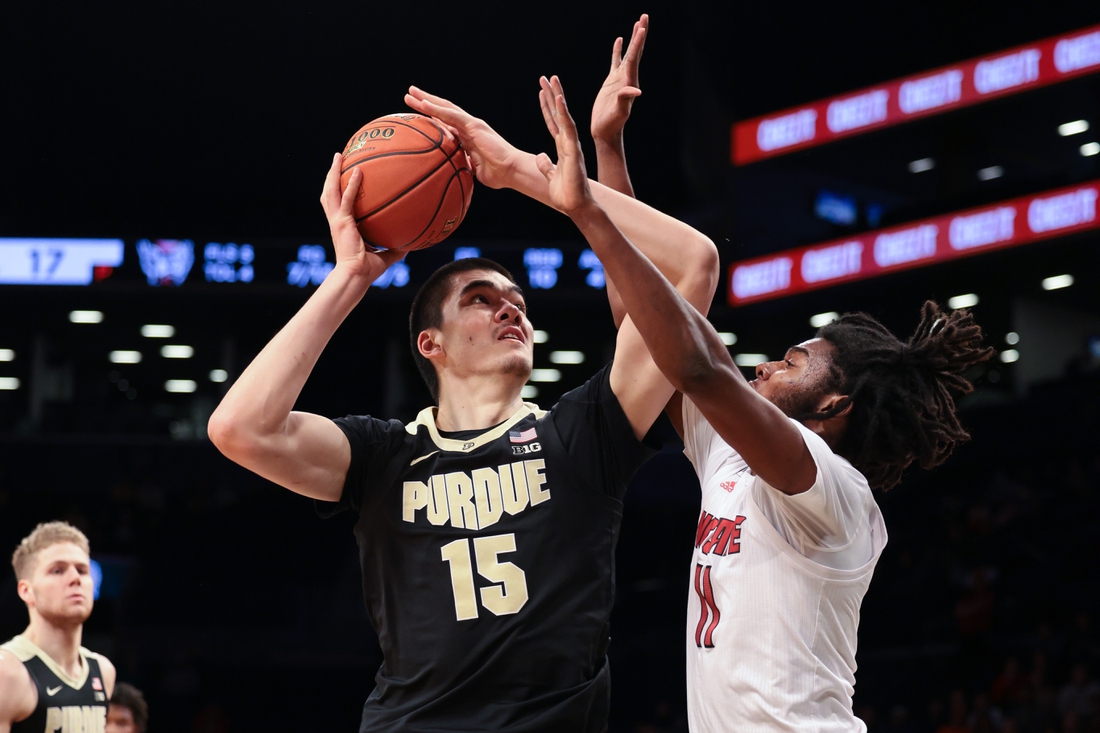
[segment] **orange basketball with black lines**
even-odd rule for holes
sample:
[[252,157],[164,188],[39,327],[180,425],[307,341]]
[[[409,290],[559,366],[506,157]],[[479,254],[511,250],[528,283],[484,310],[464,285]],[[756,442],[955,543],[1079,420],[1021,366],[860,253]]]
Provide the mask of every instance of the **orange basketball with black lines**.
[[426,248],[443,240],[457,229],[469,208],[474,179],[469,159],[457,140],[432,119],[421,115],[409,113],[388,115],[372,121],[355,133],[344,150],[341,173],[341,189],[346,188],[352,172],[358,168],[362,174],[359,191],[354,202],[354,215],[359,231],[368,245],[385,249],[414,250]]

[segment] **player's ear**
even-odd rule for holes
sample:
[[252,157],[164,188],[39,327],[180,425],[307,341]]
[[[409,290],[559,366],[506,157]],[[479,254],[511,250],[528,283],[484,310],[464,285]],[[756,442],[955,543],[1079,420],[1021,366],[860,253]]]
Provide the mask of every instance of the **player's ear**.
[[827,414],[841,404],[846,403],[843,407],[834,417],[843,417],[848,415],[851,411],[853,404],[847,395],[841,395],[833,393],[822,398],[817,407],[817,413]]
[[429,360],[433,357],[443,353],[443,349],[439,341],[439,337],[441,333],[438,329],[431,328],[421,331],[417,339],[417,347],[420,355]]
[[26,579],[19,579],[17,585],[17,591],[19,598],[26,603],[30,603],[33,597],[29,581]]

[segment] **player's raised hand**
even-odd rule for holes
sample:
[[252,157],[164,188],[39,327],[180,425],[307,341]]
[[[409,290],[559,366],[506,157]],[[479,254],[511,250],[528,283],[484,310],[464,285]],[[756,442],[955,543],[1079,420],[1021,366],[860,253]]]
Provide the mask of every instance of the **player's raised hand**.
[[598,94],[593,107],[591,119],[591,133],[594,140],[612,142],[621,136],[626,122],[629,117],[634,99],[641,94],[638,78],[640,62],[648,29],[649,15],[643,14],[635,24],[626,52],[622,53],[623,38],[617,38],[614,43],[610,70]]
[[519,151],[484,121],[471,115],[450,101],[411,86],[404,99],[406,104],[419,113],[433,117],[445,125],[458,139],[470,157],[476,179],[491,188],[512,187]]
[[557,76],[549,78],[540,77],[540,104],[547,127],[555,141],[557,160],[555,165],[545,153],[538,154],[536,161],[539,171],[546,177],[552,206],[570,216],[595,203],[590,188],[576,126],[567,108],[561,83]]
[[337,152],[327,175],[320,200],[329,223],[337,264],[348,268],[354,275],[366,278],[367,283],[373,282],[392,264],[403,258],[405,253],[394,250],[375,250],[366,246],[357,228],[352,208],[362,179],[361,171],[354,169],[346,189],[342,192],[340,183],[342,155]]

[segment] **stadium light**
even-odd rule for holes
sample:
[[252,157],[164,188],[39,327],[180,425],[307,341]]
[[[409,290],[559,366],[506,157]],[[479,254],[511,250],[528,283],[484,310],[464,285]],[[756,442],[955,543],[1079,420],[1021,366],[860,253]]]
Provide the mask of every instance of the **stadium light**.
[[817,314],[811,317],[809,321],[810,325],[815,328],[820,328],[831,323],[839,318],[839,314],[836,312],[827,312]]
[[69,313],[69,318],[70,322],[80,324],[97,324],[103,322],[103,313],[99,311],[89,310],[74,310]]
[[968,308],[978,304],[979,300],[978,295],[971,293],[950,297],[947,302],[948,307],[955,310],[963,308]]
[[1079,151],[1082,156],[1089,157],[1100,154],[1100,142],[1090,142],[1083,145],[1079,148]]
[[148,338],[169,338],[175,335],[175,329],[172,325],[156,324],[149,324],[141,326],[141,336]]
[[165,345],[160,350],[161,356],[165,358],[176,359],[186,359],[191,358],[194,354],[194,348],[188,345]]
[[561,372],[556,369],[533,369],[530,377],[530,381],[535,382],[558,382],[561,378]]
[[20,385],[20,381],[18,378],[10,377],[0,377],[0,391],[10,391],[19,389]]
[[995,165],[980,169],[977,174],[980,181],[987,181],[1002,177],[1004,175],[1004,171],[1003,167]]
[[1014,349],[1007,349],[1000,352],[999,358],[1002,363],[1011,363],[1016,362],[1019,358],[1019,352]]
[[10,362],[14,360],[15,354],[14,350],[10,349],[0,349],[0,362]]
[[752,353],[742,353],[734,356],[735,365],[736,364],[741,367],[747,367],[752,368],[757,366],[758,364],[769,361],[768,357],[764,354]]
[[533,333],[533,341],[535,344],[546,343],[549,338],[548,332],[541,330],[535,330]]
[[208,376],[210,381],[216,383],[222,383],[228,380],[228,374],[226,370],[220,369],[215,369],[210,371]]
[[167,392],[174,393],[191,393],[195,392],[197,388],[197,384],[194,380],[180,379],[172,379],[165,382],[164,387]]
[[521,392],[521,398],[525,399],[529,399],[537,397],[539,393],[538,387],[528,384],[522,387]]
[[117,364],[135,364],[140,363],[142,359],[142,355],[139,351],[127,350],[116,350],[110,352],[108,356],[110,361]]
[[562,365],[572,365],[585,363],[585,354],[580,351],[555,351],[550,354],[550,359],[551,363]]
[[935,166],[935,161],[931,158],[924,158],[912,161],[908,164],[908,168],[911,173],[916,173],[925,172],[934,168]]
[[1091,125],[1085,120],[1081,119],[1059,125],[1058,130],[1059,135],[1064,137],[1082,133],[1087,131]]
[[1065,288],[1073,285],[1074,279],[1072,275],[1067,274],[1054,276],[1043,279],[1041,285],[1044,290],[1053,290]]
[[734,333],[730,332],[719,332],[718,334],[722,341],[725,346],[731,346],[737,343],[737,337]]
[[1011,345],[1015,345],[1019,343],[1020,338],[1018,333],[1014,332],[1008,332],[1005,337],[1005,342]]

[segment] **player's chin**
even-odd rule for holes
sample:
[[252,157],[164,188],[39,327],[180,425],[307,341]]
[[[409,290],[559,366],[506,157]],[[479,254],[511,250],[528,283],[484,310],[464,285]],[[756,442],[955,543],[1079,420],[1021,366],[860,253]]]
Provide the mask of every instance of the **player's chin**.
[[56,610],[52,613],[41,613],[51,624],[58,626],[73,626],[83,624],[90,616],[92,612],[93,604],[90,600],[84,603],[74,603],[68,604],[64,607]]
[[524,382],[528,381],[531,375],[533,364],[533,360],[530,354],[526,353],[518,353],[509,356],[504,359],[502,364],[501,373],[518,377],[522,377]]

